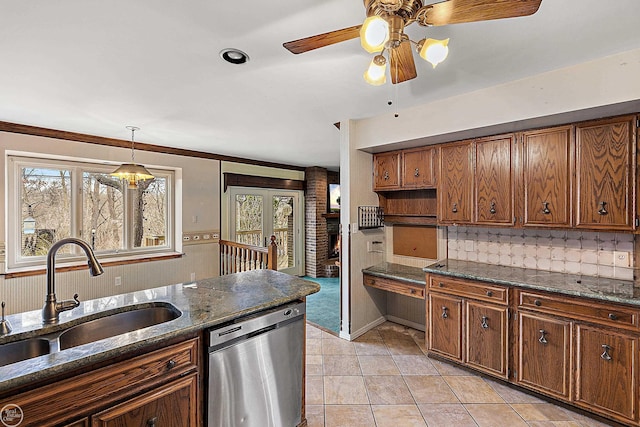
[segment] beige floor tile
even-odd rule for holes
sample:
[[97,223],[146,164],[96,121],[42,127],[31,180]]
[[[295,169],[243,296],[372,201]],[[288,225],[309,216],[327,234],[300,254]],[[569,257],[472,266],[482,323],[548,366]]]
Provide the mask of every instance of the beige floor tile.
[[581,413],[576,410],[572,410],[562,407],[558,406],[558,410],[562,411],[566,413],[570,420],[574,421],[580,425],[580,427],[610,427],[612,424],[595,419]]
[[333,332],[329,332],[325,330],[321,330],[322,338],[325,339],[340,339],[338,335],[337,334]]
[[372,405],[372,410],[374,415],[376,427],[425,427],[427,426],[417,406],[415,405]]
[[324,375],[342,376],[347,375],[362,375],[357,355],[323,355],[323,363]]
[[391,356],[358,356],[363,375],[400,375],[400,372],[393,359]]
[[457,396],[461,403],[506,403],[481,377],[473,376],[443,376],[442,378],[445,380],[455,395]]
[[416,404],[405,382],[401,376],[365,376],[364,379],[369,399],[371,404],[388,405]]
[[306,355],[306,375],[323,375],[323,355]]
[[306,405],[320,405],[324,404],[324,377],[320,376],[307,376],[306,379],[305,395]]
[[306,354],[309,355],[321,355],[322,353],[322,340],[320,339],[316,339],[310,338],[306,340]]
[[438,372],[431,362],[431,361],[427,356],[421,355],[394,355],[393,359],[402,375],[438,375]]
[[382,341],[382,338],[380,334],[377,329],[372,329],[360,336],[354,341],[357,342],[365,342],[378,341]]
[[464,405],[479,427],[527,427],[527,423],[507,404],[466,404]]
[[389,332],[404,333],[408,333],[407,331],[409,328],[403,325],[387,321],[376,327],[375,329],[381,333]]
[[436,376],[404,376],[404,380],[417,403],[459,403],[459,401],[442,377]]
[[390,355],[389,351],[385,343],[381,340],[377,341],[355,342],[353,344],[357,355]]
[[326,415],[325,421],[326,421],[325,427],[370,427],[375,426],[373,415],[370,405],[327,405],[325,409]]
[[355,349],[353,343],[342,339],[336,338],[332,338],[330,339],[322,339],[322,354],[327,355],[355,355]]
[[306,405],[305,410],[305,414],[307,421],[307,427],[325,427],[324,410],[324,405]]
[[477,425],[466,409],[462,404],[419,404],[418,406],[426,422],[429,427],[449,427],[453,426],[458,427],[476,427]]
[[529,427],[580,427],[580,424],[574,421],[530,421],[528,423]]
[[513,404],[512,402],[511,407],[526,421],[543,421],[547,420],[552,421],[571,421],[569,414],[555,405],[547,403],[531,404],[527,403],[521,404]]
[[306,332],[306,338],[309,339],[321,339],[322,337],[322,331],[319,329],[315,327],[308,324],[307,323]]
[[546,403],[546,401],[540,398],[494,380],[484,378],[484,381],[488,384],[503,398],[505,402],[510,403]]
[[452,363],[444,362],[435,359],[431,359],[432,363],[440,375],[452,376],[457,375],[470,375],[470,371],[462,368]]
[[391,355],[423,355],[423,352],[413,339],[407,338],[396,338],[392,339],[383,339],[386,345]]
[[324,400],[325,404],[354,405],[369,404],[363,377],[361,376],[324,376]]

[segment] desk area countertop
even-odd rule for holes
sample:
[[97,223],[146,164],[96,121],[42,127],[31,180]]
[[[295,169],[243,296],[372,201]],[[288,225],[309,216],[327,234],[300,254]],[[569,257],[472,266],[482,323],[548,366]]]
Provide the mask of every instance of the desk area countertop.
[[394,280],[398,280],[412,283],[418,285],[426,286],[426,272],[421,268],[392,263],[384,262],[364,269],[363,268],[362,272],[369,275]]
[[303,298],[320,290],[319,284],[271,270],[256,270],[247,272],[228,275],[192,282],[154,288],[82,302],[78,308],[60,314],[59,324],[43,326],[41,309],[7,316],[13,328],[10,334],[0,337],[0,345],[46,334],[54,334],[83,321],[99,317],[101,312],[108,311],[116,312],[131,310],[133,306],[139,306],[169,303],[181,311],[182,315],[176,319],[127,333],[0,367],[0,393],[34,382],[40,381],[99,362],[188,334],[192,334],[219,324]]
[[423,273],[433,273],[457,278],[477,280],[495,284],[511,286],[606,301],[640,306],[640,287],[635,287],[633,281],[590,276],[585,276],[531,269],[527,269],[474,262],[446,259],[423,268]]

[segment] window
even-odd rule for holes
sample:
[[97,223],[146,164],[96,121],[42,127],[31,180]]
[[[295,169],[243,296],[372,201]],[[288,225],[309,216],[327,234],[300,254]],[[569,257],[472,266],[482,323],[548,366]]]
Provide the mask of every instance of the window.
[[[48,251],[54,242],[66,237],[78,237],[88,242],[100,258],[133,256],[174,250],[173,228],[173,190],[174,172],[167,170],[151,170],[156,179],[140,182],[136,189],[129,189],[127,184],[109,175],[115,166],[80,162],[9,156],[8,169],[9,176],[8,185],[8,269],[43,265]],[[74,245],[66,245],[57,253],[72,260],[83,258]]]

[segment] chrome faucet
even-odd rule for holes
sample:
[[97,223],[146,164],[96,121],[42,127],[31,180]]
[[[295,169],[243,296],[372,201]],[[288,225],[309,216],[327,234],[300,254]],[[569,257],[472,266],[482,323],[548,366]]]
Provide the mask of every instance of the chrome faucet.
[[43,323],[48,324],[53,324],[59,322],[59,313],[65,311],[70,310],[79,306],[78,294],[73,295],[73,300],[68,300],[57,302],[55,292],[55,256],[59,248],[66,244],[72,243],[81,247],[84,251],[88,260],[89,271],[92,276],[96,276],[101,275],[104,271],[102,267],[96,258],[89,244],[81,239],[70,237],[58,241],[52,245],[47,254],[47,268],[46,272],[47,278],[47,293],[44,306],[42,310]]

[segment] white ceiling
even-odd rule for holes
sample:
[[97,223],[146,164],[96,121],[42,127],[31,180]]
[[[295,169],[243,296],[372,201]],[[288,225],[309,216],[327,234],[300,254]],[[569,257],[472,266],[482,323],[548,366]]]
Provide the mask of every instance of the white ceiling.
[[[415,24],[406,29],[415,41],[427,36],[451,39],[449,58],[435,69],[417,57],[418,78],[399,85],[368,86],[361,77],[371,58],[356,39],[295,56],[283,48],[281,43],[357,24],[365,18],[362,0],[275,0],[271,1],[71,0],[1,0],[0,5],[0,120],[127,140],[131,136],[125,125],[140,126],[135,141],[300,166],[338,167],[339,161],[339,132],[333,124],[342,120],[393,114],[394,110],[413,106],[640,47],[640,0],[544,0],[534,16],[426,29]],[[232,65],[220,60],[219,51],[231,47],[246,51],[252,59],[245,65]],[[397,99],[396,106],[388,107],[388,99]]]

